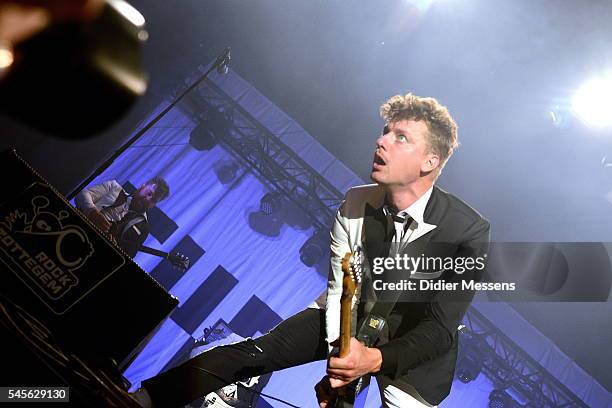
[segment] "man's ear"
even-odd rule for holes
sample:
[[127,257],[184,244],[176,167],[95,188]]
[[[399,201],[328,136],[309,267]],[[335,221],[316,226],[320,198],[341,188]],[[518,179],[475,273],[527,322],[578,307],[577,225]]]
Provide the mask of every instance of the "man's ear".
[[426,160],[422,163],[422,169],[421,167],[422,172],[427,173],[431,172],[432,171],[437,168],[440,163],[440,157],[432,153],[428,155]]

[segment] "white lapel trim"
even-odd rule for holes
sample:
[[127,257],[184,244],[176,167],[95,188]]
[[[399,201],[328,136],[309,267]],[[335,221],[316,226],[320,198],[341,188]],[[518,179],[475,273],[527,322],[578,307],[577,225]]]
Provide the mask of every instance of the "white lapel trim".
[[421,237],[437,228],[437,225],[425,223],[426,222],[422,222],[417,225],[417,228],[413,231],[408,240],[408,243],[412,242],[420,238]]

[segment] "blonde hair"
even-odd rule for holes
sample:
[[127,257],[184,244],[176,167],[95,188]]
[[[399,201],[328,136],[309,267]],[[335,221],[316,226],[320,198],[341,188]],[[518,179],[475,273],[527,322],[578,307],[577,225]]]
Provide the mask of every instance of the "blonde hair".
[[409,120],[422,121],[427,125],[428,133],[426,140],[427,146],[427,152],[436,154],[440,159],[439,165],[435,170],[438,176],[445,164],[459,144],[457,133],[457,126],[446,107],[440,104],[436,99],[429,97],[421,97],[408,93],[404,95],[396,95],[388,99],[380,108],[380,114],[387,125],[391,123],[403,120]]

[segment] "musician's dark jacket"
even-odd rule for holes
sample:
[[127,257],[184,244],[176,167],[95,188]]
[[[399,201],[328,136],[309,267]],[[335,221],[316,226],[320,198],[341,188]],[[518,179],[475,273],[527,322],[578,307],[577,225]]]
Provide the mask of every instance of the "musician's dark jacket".
[[[388,376],[396,387],[407,390],[406,383],[417,389],[420,396],[431,404],[438,404],[449,394],[456,364],[458,341],[458,327],[474,294],[472,290],[453,291],[437,291],[405,292],[397,302],[389,317],[388,330],[383,333],[381,343],[377,346],[381,351],[383,359],[380,375]],[[364,246],[370,266],[374,257],[386,257],[389,253],[389,243],[393,236],[387,217],[382,210],[385,193],[379,185],[367,185],[353,188],[349,190],[337,214],[331,234],[331,264],[326,303],[327,336],[329,343],[339,336],[339,301],[342,291],[342,272],[340,263],[343,256],[358,244]],[[434,186],[424,212],[419,236],[402,250],[400,254],[429,257],[440,256],[455,259],[465,257],[479,258],[485,261],[489,240],[489,223],[476,211],[458,198]],[[458,282],[461,289],[461,281],[481,280],[485,269],[473,267],[460,273],[450,270],[422,270],[419,277],[424,279],[431,275],[434,280],[443,280],[449,283]],[[408,273],[405,278],[412,279]],[[379,278],[372,274],[373,279]]]

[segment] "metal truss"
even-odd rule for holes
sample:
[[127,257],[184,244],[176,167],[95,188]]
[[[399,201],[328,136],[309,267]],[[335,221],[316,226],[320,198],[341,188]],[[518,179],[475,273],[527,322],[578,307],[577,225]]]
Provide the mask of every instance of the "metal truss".
[[209,80],[205,80],[200,87],[181,104],[180,108],[194,118],[204,120],[211,109],[221,113],[229,125],[227,130],[217,135],[217,141],[226,147],[229,152],[238,158],[258,175],[262,182],[282,193],[303,211],[312,221],[316,229],[321,230],[330,229],[337,209],[343,198],[343,194],[311,167],[289,147],[283,143],[278,135],[274,135],[221,89]]
[[462,342],[469,344],[461,346],[461,353],[474,353],[473,357],[483,362],[483,371],[494,383],[495,388],[509,390],[518,395],[524,400],[529,402],[521,406],[543,408],[589,408],[586,404],[523,350],[473,307],[469,307],[464,320],[467,329],[461,329]]

